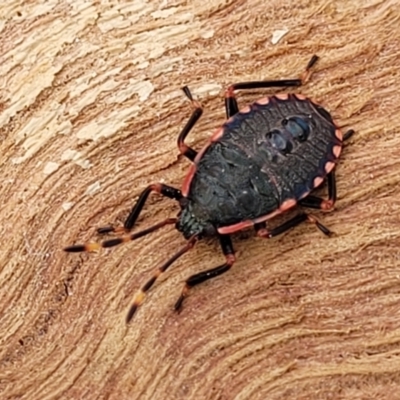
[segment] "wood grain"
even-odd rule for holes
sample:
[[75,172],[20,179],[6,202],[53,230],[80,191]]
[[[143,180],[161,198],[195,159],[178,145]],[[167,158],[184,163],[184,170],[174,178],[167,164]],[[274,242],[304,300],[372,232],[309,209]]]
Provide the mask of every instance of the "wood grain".
[[[1,156],[0,345],[0,399],[400,399],[400,93],[400,17],[398,0],[333,1],[193,0],[70,1],[62,0],[20,2],[11,0],[0,5],[0,152]],[[171,310],[187,276],[221,263],[223,258],[215,241],[200,243],[160,278],[129,326],[123,322],[134,293],[160,264],[185,243],[183,237],[170,227],[137,241],[95,254],[65,254],[63,246],[98,239],[95,227],[123,222],[141,190],[152,182],[166,182],[179,188],[189,164],[177,156],[176,137],[192,111],[180,88],[188,84],[206,112],[188,141],[197,150],[224,120],[223,89],[232,82],[297,77],[313,53],[322,57],[309,83],[299,91],[323,103],[341,126],[357,131],[346,147],[337,169],[338,199],[334,212],[315,214],[337,234],[327,239],[307,223],[269,242],[245,233],[234,237],[238,261],[228,274],[192,289],[179,316]],[[179,211],[175,203],[152,195],[138,223],[139,230]],[[263,90],[239,95],[242,106],[266,94]],[[288,30],[276,45],[271,42],[275,30]]]

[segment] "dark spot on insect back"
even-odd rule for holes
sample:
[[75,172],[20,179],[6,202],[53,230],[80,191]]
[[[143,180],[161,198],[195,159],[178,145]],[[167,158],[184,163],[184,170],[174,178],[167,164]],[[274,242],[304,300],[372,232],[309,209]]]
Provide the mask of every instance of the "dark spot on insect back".
[[293,150],[293,146],[291,142],[284,136],[283,132],[277,129],[273,129],[272,131],[268,132],[267,137],[268,141],[270,142],[271,146],[280,152],[285,155],[289,153]]
[[282,123],[284,127],[286,132],[287,132],[296,140],[302,142],[306,141],[309,136],[310,132],[310,126],[307,120],[304,117],[294,116],[283,120]]

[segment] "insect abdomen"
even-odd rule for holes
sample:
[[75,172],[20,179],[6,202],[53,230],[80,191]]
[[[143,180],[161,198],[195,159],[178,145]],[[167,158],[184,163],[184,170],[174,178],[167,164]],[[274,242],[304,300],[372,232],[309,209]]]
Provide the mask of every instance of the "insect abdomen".
[[191,184],[190,199],[207,211],[211,222],[218,226],[230,225],[244,219],[253,218],[275,210],[279,205],[279,200],[276,186],[261,172],[260,167],[247,157],[245,153],[236,147],[219,142],[211,144],[199,162]]
[[228,146],[237,146],[259,167],[262,175],[276,186],[280,205],[288,199],[298,200],[314,189],[317,177],[324,178],[339,156],[342,144],[340,135],[328,112],[309,100],[298,95],[280,95],[282,96],[262,99],[262,103],[254,103],[246,110],[237,114],[224,125],[224,133],[220,141]]

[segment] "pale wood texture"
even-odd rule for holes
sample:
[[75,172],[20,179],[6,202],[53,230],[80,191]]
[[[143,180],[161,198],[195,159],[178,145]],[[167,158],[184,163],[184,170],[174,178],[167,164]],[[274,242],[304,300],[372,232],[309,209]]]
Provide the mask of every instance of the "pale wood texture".
[[[33,0],[22,2],[9,0],[0,4],[0,152],[1,156],[0,345],[0,399],[400,399],[400,93],[400,4],[398,0],[199,1],[133,1]],[[180,316],[171,311],[186,276],[221,263],[223,259],[216,241],[203,242],[182,258],[156,283],[130,325],[123,321],[134,293],[159,265],[185,242],[182,236],[170,227],[143,239],[96,254],[67,254],[62,251],[64,245],[99,239],[94,228],[111,223],[122,223],[141,190],[151,182],[166,182],[179,187],[189,163],[177,156],[176,138],[191,112],[190,105],[179,88],[187,83],[205,108],[205,115],[187,141],[197,149],[224,120],[223,88],[234,81],[297,77],[313,53],[322,57],[310,82],[299,91],[321,102],[341,125],[356,130],[337,167],[338,201],[334,212],[315,214],[337,234],[327,239],[307,223],[269,242],[245,233],[234,238],[238,261],[230,272],[191,291]],[[152,195],[137,226],[143,228],[179,210],[175,203]],[[239,96],[242,106],[269,91],[257,91]],[[289,30],[275,45],[271,41],[275,30]]]

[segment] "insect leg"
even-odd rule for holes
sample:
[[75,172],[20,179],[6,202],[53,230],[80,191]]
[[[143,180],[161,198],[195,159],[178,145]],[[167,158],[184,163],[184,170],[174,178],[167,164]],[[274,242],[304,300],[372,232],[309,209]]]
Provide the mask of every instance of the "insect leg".
[[97,229],[97,232],[101,234],[106,233],[115,232],[129,232],[133,227],[148,197],[151,192],[156,192],[166,197],[177,200],[179,201],[182,197],[181,191],[172,187],[160,183],[156,183],[148,186],[140,195],[138,200],[132,209],[125,222],[123,227],[117,227],[117,228],[110,226],[102,227]]
[[349,139],[354,133],[354,130],[350,129],[351,130],[346,131],[343,136],[343,141],[345,141]]
[[188,98],[191,102],[194,108],[194,110],[189,120],[185,126],[180,133],[177,140],[179,151],[180,149],[181,154],[188,158],[189,160],[193,161],[198,153],[193,149],[184,143],[185,138],[194,126],[201,116],[203,112],[203,110],[199,102],[193,99],[192,95],[188,87],[186,86],[181,89],[185,92],[184,93]]
[[332,209],[336,200],[336,182],[334,170],[327,175],[328,191],[328,200],[319,197],[310,195],[299,201],[299,205],[310,208],[328,210]]
[[255,229],[258,236],[265,238],[270,238],[281,234],[305,221],[315,224],[318,229],[326,235],[329,236],[331,233],[331,231],[317,220],[314,216],[305,213],[301,213],[287,221],[277,227],[276,227],[271,230],[267,230],[265,222],[255,224]]
[[188,278],[185,283],[184,287],[180,296],[174,307],[176,311],[180,310],[184,299],[187,297],[190,288],[203,282],[218,276],[228,271],[234,263],[235,259],[234,252],[231,239],[229,235],[220,235],[219,237],[222,250],[226,258],[226,262],[220,266],[209,269],[193,275]]
[[197,236],[192,236],[185,245],[160,267],[154,272],[152,277],[146,282],[136,294],[126,318],[126,322],[129,323],[135,313],[137,309],[143,301],[145,296],[147,292],[154,284],[159,276],[163,273],[180,257],[192,248],[198,240]]
[[138,232],[132,233],[128,235],[122,235],[116,238],[106,240],[100,243],[94,242],[84,244],[80,244],[68,246],[64,248],[64,251],[73,253],[80,252],[90,252],[104,248],[108,248],[116,246],[120,244],[135,240],[155,231],[164,226],[172,224],[176,224],[178,218],[168,218],[150,227]]
[[300,79],[273,80],[255,81],[243,82],[230,85],[226,90],[225,95],[225,106],[227,119],[234,115],[239,111],[238,104],[235,95],[234,91],[239,90],[256,89],[274,87],[287,87],[300,86],[306,82],[309,78],[311,74],[311,69],[319,59],[315,54],[310,60],[306,67],[305,71],[302,74]]

